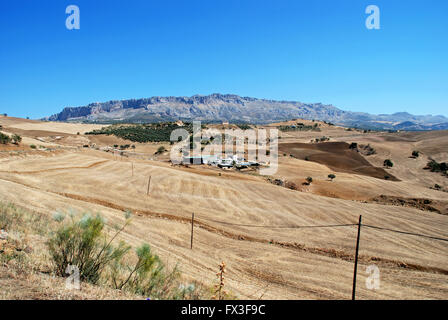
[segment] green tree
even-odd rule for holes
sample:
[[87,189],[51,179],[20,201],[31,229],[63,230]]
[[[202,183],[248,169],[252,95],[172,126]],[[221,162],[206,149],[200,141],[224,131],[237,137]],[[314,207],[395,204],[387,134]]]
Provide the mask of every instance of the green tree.
[[390,159],[385,159],[387,160],[384,160],[383,164],[384,166],[389,168],[393,167],[394,164],[393,163]]
[[7,135],[2,133],[0,133],[0,143],[3,144],[9,144],[7,143],[11,142],[11,138]]
[[165,147],[164,146],[160,146],[155,153],[156,154],[161,154],[167,151]]
[[334,179],[337,177],[333,174],[329,174],[328,177],[332,182],[333,180]]

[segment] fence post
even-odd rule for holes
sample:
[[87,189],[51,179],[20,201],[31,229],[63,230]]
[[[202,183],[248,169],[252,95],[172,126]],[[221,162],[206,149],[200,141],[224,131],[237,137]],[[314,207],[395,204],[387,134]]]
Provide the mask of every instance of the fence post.
[[149,195],[150,184],[151,180],[151,176],[149,176],[147,190],[147,195]]
[[133,162],[131,162],[132,166],[132,176],[133,178],[134,171],[134,167]]
[[194,221],[194,212],[192,213],[191,228],[191,250],[193,247],[193,237]]
[[356,290],[356,283],[357,271],[358,257],[359,247],[360,235],[361,227],[362,215],[359,216],[358,229],[357,237],[356,250],[355,257],[354,272],[353,281],[352,296],[352,300],[355,300]]

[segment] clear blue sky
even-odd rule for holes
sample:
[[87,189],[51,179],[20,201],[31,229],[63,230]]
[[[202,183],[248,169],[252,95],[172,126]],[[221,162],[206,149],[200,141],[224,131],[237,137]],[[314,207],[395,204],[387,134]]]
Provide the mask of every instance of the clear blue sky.
[[[230,93],[261,98],[329,103],[345,110],[385,113],[404,111],[416,114],[448,114],[448,1],[348,0],[289,0],[126,0],[39,0],[0,0],[0,112],[15,116],[37,118],[59,112],[63,107],[85,105],[92,102],[155,96],[190,96],[195,94]],[[365,7],[370,4],[376,4],[381,10],[381,30],[367,30],[365,26]],[[74,3],[80,7],[81,30],[67,30],[65,7]]]

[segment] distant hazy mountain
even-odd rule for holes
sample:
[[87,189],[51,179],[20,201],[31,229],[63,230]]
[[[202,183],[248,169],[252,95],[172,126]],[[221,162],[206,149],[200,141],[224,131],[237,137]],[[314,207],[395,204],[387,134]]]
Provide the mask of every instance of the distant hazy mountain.
[[324,105],[320,103],[309,104],[291,101],[278,101],[253,98],[227,94],[214,94],[206,96],[197,95],[190,97],[156,97],[106,102],[102,103],[93,103],[86,106],[65,108],[59,113],[45,119],[52,121],[77,121],[103,123],[120,122],[131,122],[135,123],[182,120],[200,120],[208,122],[214,122],[225,121],[237,123],[268,123],[297,118],[321,120],[344,126],[375,129],[412,130],[437,130],[448,129],[448,118],[440,115],[436,116],[429,115],[417,116],[404,112],[396,113],[389,115],[382,114],[374,115],[366,113],[343,111],[331,105]]

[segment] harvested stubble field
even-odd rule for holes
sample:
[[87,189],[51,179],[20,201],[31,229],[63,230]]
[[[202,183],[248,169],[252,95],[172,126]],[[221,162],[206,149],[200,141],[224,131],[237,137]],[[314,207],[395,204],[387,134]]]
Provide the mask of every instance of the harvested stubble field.
[[[355,224],[362,213],[364,224],[448,238],[448,216],[420,208],[377,203],[371,199],[382,195],[407,198],[425,198],[444,202],[448,193],[428,188],[436,183],[446,188],[447,178],[423,169],[429,156],[447,161],[446,146],[448,133],[443,131],[430,134],[348,132],[342,128],[322,125],[320,132],[286,132],[280,141],[279,169],[275,177],[301,185],[300,190],[293,190],[267,182],[266,177],[233,171],[218,171],[205,166],[173,167],[161,156],[159,160],[154,154],[160,144],[136,144],[136,152],[146,157],[122,157],[92,148],[80,148],[76,141],[93,139],[97,147],[124,143],[118,138],[97,136],[91,137],[81,134],[92,129],[92,125],[39,122],[10,118],[0,118],[4,133],[20,132],[23,137],[20,156],[14,155],[13,147],[3,148],[0,160],[0,201],[9,201],[28,209],[50,215],[57,211],[100,212],[110,225],[123,220],[122,211],[131,210],[135,216],[132,226],[123,233],[123,237],[134,246],[147,241],[165,261],[178,264],[185,277],[208,284],[212,283],[219,263],[224,260],[228,266],[227,286],[238,298],[289,299],[347,299],[351,297],[356,226],[348,226],[329,228],[291,228],[295,226]],[[362,299],[448,299],[448,242],[366,228],[362,228],[357,298]],[[308,161],[290,155],[300,151],[323,148],[318,146],[304,146],[310,139],[323,136],[330,136],[332,141],[339,141],[341,150],[353,142],[372,145],[378,153],[370,156],[354,155],[358,161],[382,174],[386,171],[398,181],[387,180],[322,161],[322,157]],[[376,264],[380,270],[380,290],[366,289],[366,266]],[[30,150],[29,143],[42,144],[36,137],[44,137],[54,148],[43,151]],[[195,212],[194,249],[190,249],[190,218]],[[390,169],[382,169],[382,161],[391,158],[395,165]],[[423,152],[418,159],[409,159],[411,152],[417,148]],[[313,184],[301,187],[307,175],[313,177]],[[151,176],[150,196],[146,195],[148,176]],[[329,172],[337,175],[333,182],[327,178]]]

